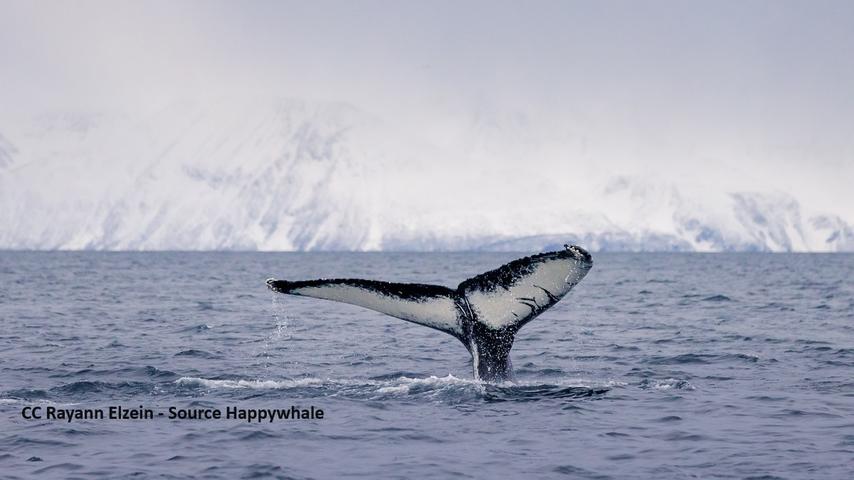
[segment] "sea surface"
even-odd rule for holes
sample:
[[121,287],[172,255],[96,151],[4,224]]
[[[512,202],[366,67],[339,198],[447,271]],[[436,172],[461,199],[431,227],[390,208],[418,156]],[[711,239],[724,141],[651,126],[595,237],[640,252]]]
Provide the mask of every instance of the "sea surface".
[[[412,254],[408,253],[144,253],[0,252],[0,478],[324,478],[835,479],[854,479],[854,256],[839,254],[594,254],[594,269],[566,298],[521,330],[512,351],[517,383],[487,384],[472,380],[470,356],[456,338],[351,305],[272,294],[265,286],[265,278],[357,277],[451,285],[519,256],[505,253]],[[169,420],[169,408],[225,410],[229,406],[243,409],[312,407],[324,410],[324,419],[252,423],[242,420]],[[25,407],[93,409],[119,405],[162,413],[151,420],[27,420],[21,417]]]

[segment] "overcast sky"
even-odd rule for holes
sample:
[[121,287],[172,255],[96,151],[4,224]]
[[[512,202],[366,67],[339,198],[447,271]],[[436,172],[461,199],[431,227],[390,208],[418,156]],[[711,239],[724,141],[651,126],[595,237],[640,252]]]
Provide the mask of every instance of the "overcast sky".
[[741,111],[752,115],[807,114],[828,120],[850,120],[854,79],[854,3],[818,1],[648,2],[427,2],[143,1],[1,1],[0,48],[4,100],[44,98],[49,101],[127,100],[131,98],[251,89],[287,94],[311,94],[374,103],[384,99],[416,99],[422,101],[492,101],[540,105],[608,102],[608,108],[628,102],[624,109],[658,111],[659,115]]
[[440,129],[445,120],[477,112],[522,112],[539,125],[588,122],[601,138],[612,137],[615,144],[631,143],[639,159],[663,158],[660,168],[673,164],[702,169],[701,162],[735,155],[758,166],[751,173],[755,179],[781,172],[795,189],[800,169],[815,196],[828,184],[822,204],[838,201],[852,179],[839,177],[854,163],[854,1],[810,1],[482,2],[324,1],[0,1],[0,101],[7,122],[19,113],[61,108],[143,108],[190,97],[245,96],[280,96],[344,101],[416,129]]

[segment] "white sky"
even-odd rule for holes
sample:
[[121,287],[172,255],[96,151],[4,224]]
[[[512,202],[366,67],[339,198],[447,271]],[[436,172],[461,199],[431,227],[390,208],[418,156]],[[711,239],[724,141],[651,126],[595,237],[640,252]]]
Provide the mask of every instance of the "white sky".
[[557,2],[249,1],[0,1],[0,121],[13,122],[18,114],[61,108],[144,108],[190,97],[243,96],[281,96],[345,101],[441,141],[460,119],[501,112],[521,112],[535,127],[578,126],[594,138],[612,142],[618,154],[595,159],[621,173],[679,171],[682,176],[743,177],[732,188],[784,189],[854,221],[854,62],[854,1],[733,1]]

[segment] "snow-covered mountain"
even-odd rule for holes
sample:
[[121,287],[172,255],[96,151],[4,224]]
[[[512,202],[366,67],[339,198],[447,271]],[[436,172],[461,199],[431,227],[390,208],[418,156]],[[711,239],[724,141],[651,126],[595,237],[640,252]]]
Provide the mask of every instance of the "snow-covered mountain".
[[537,250],[573,241],[597,250],[659,250],[854,251],[854,228],[843,212],[816,211],[796,195],[762,185],[747,189],[702,178],[686,180],[655,173],[623,173],[600,161],[609,154],[604,141],[577,128],[536,128],[523,116],[480,113],[448,132],[419,133],[346,104],[287,100],[243,102],[180,102],[152,112],[50,113],[0,126],[0,249],[208,250],[213,249],[276,250]]
[[1,134],[0,137],[0,170],[11,167],[14,160],[14,155],[16,151],[15,147],[8,142]]

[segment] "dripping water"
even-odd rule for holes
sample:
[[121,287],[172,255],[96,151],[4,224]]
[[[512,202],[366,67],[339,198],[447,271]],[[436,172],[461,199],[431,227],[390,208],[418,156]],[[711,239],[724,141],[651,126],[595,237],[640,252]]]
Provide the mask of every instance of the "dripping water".
[[262,355],[264,359],[264,366],[267,371],[274,363],[273,357],[277,356],[275,351],[283,348],[285,342],[291,338],[290,326],[291,324],[290,319],[285,309],[285,305],[281,299],[281,295],[271,292],[271,302],[272,306],[271,313],[275,327],[273,331],[265,337]]

